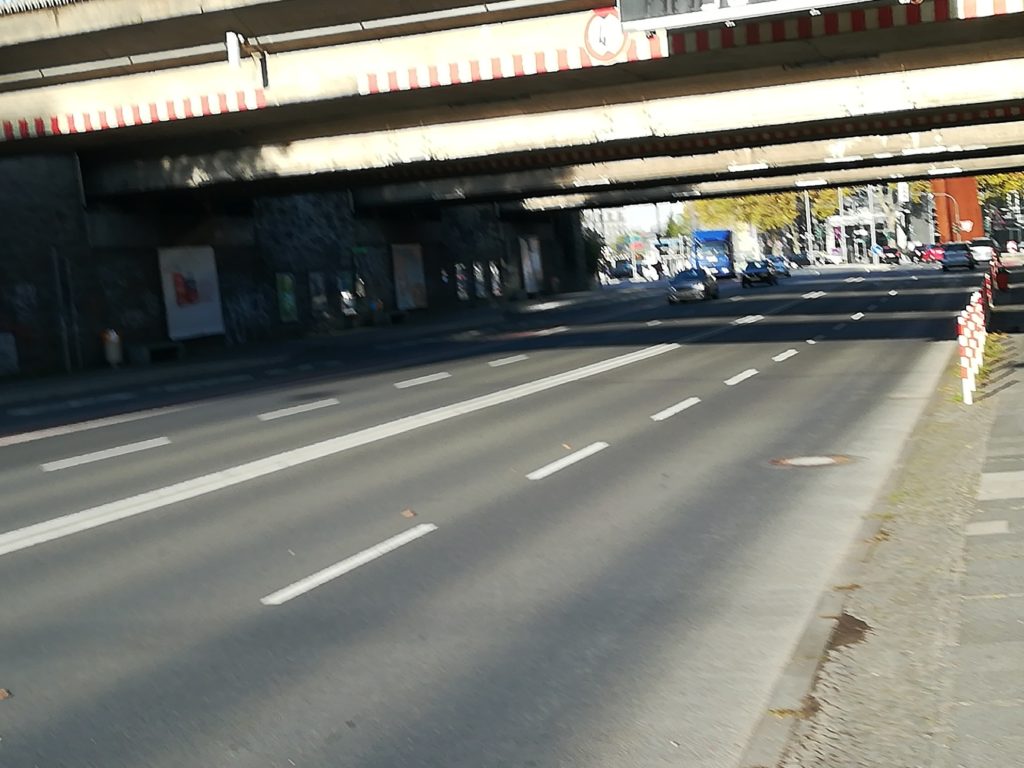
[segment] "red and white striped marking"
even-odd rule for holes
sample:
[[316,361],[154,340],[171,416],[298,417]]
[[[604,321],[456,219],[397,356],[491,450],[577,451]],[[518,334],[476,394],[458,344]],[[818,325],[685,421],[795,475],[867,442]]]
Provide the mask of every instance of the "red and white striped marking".
[[[359,74],[357,78],[359,95],[404,91],[526,76],[617,64],[624,60],[602,60],[591,55],[583,46],[519,53],[509,53],[482,59],[474,59],[438,64],[420,65],[407,68]],[[665,58],[668,54],[667,45],[663,35],[657,34],[650,37],[640,36],[630,40],[625,49],[624,61],[631,62]]]
[[53,114],[45,117],[28,117],[0,120],[0,141],[11,141],[51,136],[69,135],[180,120],[220,114],[258,110],[266,107],[265,91],[261,88],[240,90],[228,93],[216,93],[143,103],[124,104],[83,112]]
[[976,378],[984,361],[984,352],[987,335],[987,326],[991,301],[991,278],[987,275],[982,289],[973,293],[967,306],[958,317],[958,338],[963,402],[968,405],[973,404],[973,394],[977,389]]

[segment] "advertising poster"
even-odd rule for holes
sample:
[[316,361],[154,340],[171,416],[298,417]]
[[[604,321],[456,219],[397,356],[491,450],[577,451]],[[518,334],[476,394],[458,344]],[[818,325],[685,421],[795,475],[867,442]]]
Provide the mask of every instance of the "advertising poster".
[[294,275],[290,273],[277,273],[276,280],[279,310],[281,322],[286,323],[298,322],[298,312],[297,301],[295,291],[295,282]]
[[321,272],[310,272],[308,276],[309,278],[309,284],[310,306],[313,317],[319,319],[330,316],[326,286],[325,274]]
[[529,294],[539,293],[543,277],[539,239],[535,237],[520,238],[520,249],[525,291]]
[[427,294],[421,246],[417,244],[392,244],[392,252],[396,305],[400,311],[427,307]]
[[225,330],[214,251],[210,246],[159,248],[158,257],[166,313],[169,338],[174,341],[223,334]]

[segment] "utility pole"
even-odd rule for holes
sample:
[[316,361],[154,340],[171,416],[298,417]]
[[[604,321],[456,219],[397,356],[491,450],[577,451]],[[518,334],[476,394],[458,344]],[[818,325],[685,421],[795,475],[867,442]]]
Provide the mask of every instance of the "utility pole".
[[876,259],[874,248],[877,242],[876,238],[875,219],[874,194],[874,185],[868,185],[868,211],[869,217],[870,247],[871,261],[874,263]]
[[842,188],[837,189],[840,227],[840,248],[843,259],[843,261],[848,263],[850,261],[848,251],[846,232],[846,228],[844,204],[844,196]]
[[807,256],[809,260],[813,251],[812,219],[811,214],[811,207],[809,193],[806,189],[803,192],[805,208],[805,219],[807,250]]

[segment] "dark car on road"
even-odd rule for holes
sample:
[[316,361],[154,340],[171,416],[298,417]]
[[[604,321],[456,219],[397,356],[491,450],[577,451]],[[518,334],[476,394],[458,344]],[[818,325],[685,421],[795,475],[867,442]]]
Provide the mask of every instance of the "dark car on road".
[[790,262],[785,258],[781,256],[772,256],[767,258],[777,275],[787,277],[791,277],[790,266]]
[[883,246],[880,258],[880,263],[887,264],[900,264],[902,257],[900,252],[896,247],[890,246]]
[[668,303],[673,304],[686,300],[710,300],[719,296],[719,288],[717,278],[702,268],[691,268],[680,271],[670,279],[667,296]]
[[948,271],[953,268],[960,267],[972,270],[975,269],[976,263],[974,255],[969,244],[964,242],[951,242],[943,245],[942,271]]
[[763,283],[771,285],[777,284],[778,278],[776,271],[772,264],[766,260],[749,261],[744,267],[741,279],[741,283],[742,287],[746,288],[750,287],[756,283]]
[[619,279],[632,278],[634,275],[634,269],[632,263],[627,260],[620,260],[613,265],[609,271],[609,275],[614,278],[621,278]]

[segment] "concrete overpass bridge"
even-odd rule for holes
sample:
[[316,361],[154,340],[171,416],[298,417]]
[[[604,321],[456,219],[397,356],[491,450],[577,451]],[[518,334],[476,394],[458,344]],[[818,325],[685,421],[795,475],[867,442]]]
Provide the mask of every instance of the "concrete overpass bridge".
[[[578,0],[508,0],[504,2],[354,2],[339,13],[304,0],[198,2],[139,6],[120,0],[86,0],[53,10],[6,16],[0,39],[0,154],[19,164],[23,155],[74,158],[67,195],[83,191],[87,209],[78,228],[94,254],[211,242],[219,254],[260,252],[275,271],[300,261],[307,272],[330,271],[342,251],[349,282],[369,281],[372,292],[395,304],[388,243],[424,241],[429,305],[466,302],[446,278],[460,269],[509,276],[471,293],[470,301],[553,284],[524,285],[523,253],[544,251],[542,271],[569,286],[585,277],[578,225],[563,209],[882,179],[955,175],[1018,166],[1023,155],[1020,120],[1024,99],[1023,0],[925,0],[919,6],[876,2],[729,25],[648,33],[623,30],[612,11]],[[266,322],[272,296],[246,285],[238,328]],[[226,62],[225,34],[245,35],[237,67]],[[136,309],[113,320],[148,315],[138,333],[156,334],[152,311]],[[458,250],[489,253],[482,266],[455,260]],[[314,232],[310,242],[294,234],[295,228]]]

